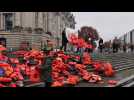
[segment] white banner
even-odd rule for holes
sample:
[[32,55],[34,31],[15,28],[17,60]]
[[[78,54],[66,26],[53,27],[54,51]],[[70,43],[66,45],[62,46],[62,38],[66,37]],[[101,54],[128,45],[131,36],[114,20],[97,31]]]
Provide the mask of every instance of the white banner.
[[68,40],[70,39],[68,38],[72,35],[70,34],[76,34],[74,35],[78,36],[78,31],[70,28],[66,28],[66,35]]

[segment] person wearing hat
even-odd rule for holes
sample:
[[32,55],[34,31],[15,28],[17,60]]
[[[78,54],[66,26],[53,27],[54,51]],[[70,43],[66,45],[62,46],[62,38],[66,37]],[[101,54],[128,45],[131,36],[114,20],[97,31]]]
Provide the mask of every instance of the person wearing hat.
[[41,69],[41,78],[45,83],[45,87],[51,87],[52,79],[51,75],[52,69],[51,64],[52,66],[52,62],[54,59],[54,57],[50,55],[49,55],[51,51],[51,49],[46,48],[44,51],[45,55]]
[[42,81],[46,82],[45,83],[45,87],[50,87],[51,85],[52,80],[51,75],[52,70],[51,65],[52,62],[54,58],[50,55],[50,54],[53,49],[53,43],[49,40],[47,40],[47,43],[44,47],[43,51],[45,56],[43,60],[43,63],[41,69],[41,77]]
[[48,40],[47,41],[47,42],[44,46],[44,47],[43,51],[46,52],[54,50],[53,49],[53,45],[52,41]]

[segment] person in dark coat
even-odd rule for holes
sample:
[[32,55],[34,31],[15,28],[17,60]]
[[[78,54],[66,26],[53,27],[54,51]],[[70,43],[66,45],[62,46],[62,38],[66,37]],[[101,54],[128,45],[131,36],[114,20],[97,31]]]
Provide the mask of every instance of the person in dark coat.
[[54,60],[54,57],[53,57],[49,55],[51,51],[51,49],[47,48],[49,49],[45,48],[47,49],[44,49],[45,59],[44,57],[43,63],[41,69],[41,77],[42,81],[46,82],[45,83],[45,87],[51,87],[52,80],[51,75],[52,69],[51,65],[53,60]]
[[127,47],[126,43],[125,45],[124,43],[123,48],[124,53],[126,53]]
[[67,45],[68,41],[68,38],[67,40],[65,29],[64,29],[62,33],[62,44],[61,49],[65,48],[64,49],[65,52],[66,50]]
[[[89,48],[87,49],[88,53],[92,53],[93,52],[93,48]],[[92,45],[93,45],[93,41],[94,42],[92,38],[91,40],[87,42]]]
[[99,44],[100,53],[102,53],[103,47],[103,39],[101,38],[100,37]]
[[45,87],[51,87],[52,79],[51,75],[52,69],[51,65],[53,60],[53,57],[48,56],[46,57],[45,58],[42,70],[42,77],[45,82]]
[[119,41],[116,36],[115,39],[113,41],[113,53],[118,53],[119,45]]
[[130,46],[131,52],[133,52],[134,50],[134,45],[132,43]]

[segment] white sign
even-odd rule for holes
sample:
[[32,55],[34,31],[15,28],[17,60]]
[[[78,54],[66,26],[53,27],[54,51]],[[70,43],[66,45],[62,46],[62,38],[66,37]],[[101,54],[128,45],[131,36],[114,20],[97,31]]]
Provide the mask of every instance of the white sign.
[[75,30],[70,28],[66,28],[66,35],[68,40],[70,39],[68,38],[72,35],[70,34],[76,34],[74,35],[78,36],[78,31]]

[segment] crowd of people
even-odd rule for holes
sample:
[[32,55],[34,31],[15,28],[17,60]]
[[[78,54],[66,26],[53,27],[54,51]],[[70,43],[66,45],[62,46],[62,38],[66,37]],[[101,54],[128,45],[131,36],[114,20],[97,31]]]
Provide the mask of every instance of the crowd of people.
[[103,42],[103,40],[104,39],[100,38],[99,43],[99,48],[98,46],[99,50],[100,53],[106,52],[109,53],[113,53],[124,52],[124,53],[128,52],[132,52],[133,54],[134,50],[134,44],[126,43],[121,43],[121,42],[116,36],[113,41],[109,40],[110,41]]

